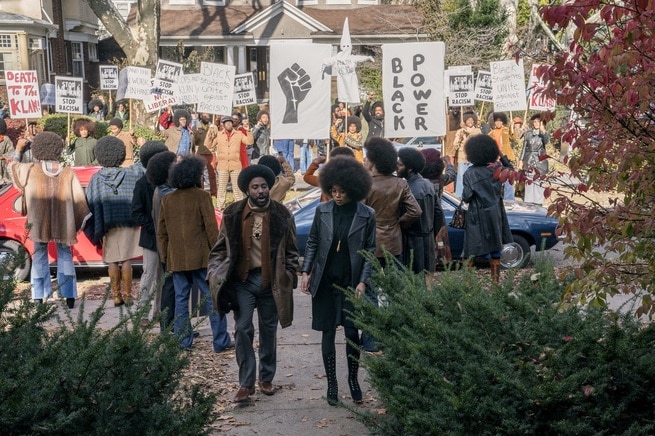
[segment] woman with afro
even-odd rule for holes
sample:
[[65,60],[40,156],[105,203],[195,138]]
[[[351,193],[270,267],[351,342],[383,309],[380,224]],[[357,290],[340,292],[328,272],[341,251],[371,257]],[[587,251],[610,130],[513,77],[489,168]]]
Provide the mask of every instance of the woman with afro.
[[40,303],[52,294],[48,254],[48,243],[55,242],[57,254],[57,289],[60,297],[64,297],[69,308],[73,308],[77,293],[75,269],[73,263],[71,246],[77,242],[77,233],[83,226],[90,214],[82,187],[73,169],[62,165],[59,160],[65,144],[62,138],[53,132],[42,132],[34,137],[31,146],[34,163],[18,163],[21,153],[28,143],[25,137],[17,141],[17,149],[10,164],[14,184],[25,196],[27,208],[27,226],[29,230],[29,237],[34,243],[34,251],[31,272],[32,297]]
[[490,136],[478,135],[470,138],[465,145],[466,152],[469,160],[473,165],[465,173],[463,177],[463,189],[462,200],[469,204],[467,215],[462,258],[467,259],[476,257],[490,259],[492,281],[498,283],[500,274],[500,257],[502,246],[513,241],[509,226],[501,192],[502,183],[493,176],[496,166],[501,165],[498,161],[499,151],[495,141]]
[[344,145],[348,147],[353,150],[355,157],[358,162],[363,162],[363,141],[361,133],[361,122],[359,118],[354,116],[349,116],[347,119],[347,125],[344,143]]
[[140,227],[132,218],[131,209],[135,184],[144,173],[143,167],[139,165],[124,167],[120,166],[126,159],[126,148],[122,140],[113,136],[107,136],[99,139],[97,143],[95,153],[98,163],[103,166],[91,179],[86,191],[87,200],[93,216],[88,222],[84,230],[89,240],[103,251],[103,259],[107,264],[114,305],[132,304],[132,265],[131,260],[142,255],[142,250],[139,245]]
[[342,325],[347,339],[346,350],[348,366],[348,385],[354,403],[362,403],[362,393],[358,382],[359,354],[359,333],[349,315],[353,310],[353,305],[347,299],[341,288],[354,288],[359,298],[365,293],[371,273],[371,266],[362,255],[361,251],[375,252],[376,219],[374,210],[361,203],[368,193],[372,183],[370,174],[358,161],[348,157],[334,157],[322,169],[319,177],[322,191],[331,196],[331,200],[320,204],[317,208],[307,244],[302,269],[301,292],[312,295],[312,329],[322,331],[322,355],[327,377],[327,399],[330,406],[338,403],[338,387],[336,373],[336,359],[335,340],[337,326]]
[[74,155],[74,166],[82,166],[93,165],[97,163],[95,157],[95,149],[97,142],[94,136],[95,134],[95,122],[85,119],[79,119],[74,122],[74,133],[77,138],[70,144],[69,151]]
[[218,353],[235,346],[227,330],[227,317],[221,318],[213,307],[212,298],[206,278],[210,251],[218,239],[218,226],[210,193],[202,190],[202,178],[205,166],[205,160],[195,156],[186,156],[170,168],[169,183],[176,190],[163,198],[159,211],[157,227],[157,242],[161,259],[166,265],[167,271],[172,272],[175,295],[174,333],[179,338],[181,347],[188,350],[193,345],[193,332],[189,317],[189,300],[192,286],[197,286],[209,317],[213,336],[213,350]]

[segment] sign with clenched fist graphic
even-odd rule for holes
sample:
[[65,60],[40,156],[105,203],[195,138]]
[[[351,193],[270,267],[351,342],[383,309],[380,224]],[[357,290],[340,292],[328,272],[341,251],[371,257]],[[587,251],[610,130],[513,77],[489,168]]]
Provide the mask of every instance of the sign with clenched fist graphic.
[[271,135],[273,139],[318,138],[327,137],[330,125],[330,117],[325,115],[330,113],[330,88],[331,80],[330,76],[322,74],[322,62],[332,54],[332,47],[327,44],[289,44],[282,43],[270,45],[271,73]]

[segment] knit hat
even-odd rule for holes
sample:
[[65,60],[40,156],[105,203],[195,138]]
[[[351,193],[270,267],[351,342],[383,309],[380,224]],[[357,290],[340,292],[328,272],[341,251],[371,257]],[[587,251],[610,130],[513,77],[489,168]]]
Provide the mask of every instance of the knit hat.
[[61,154],[64,148],[64,141],[57,133],[46,131],[36,135],[33,140],[31,146],[32,154],[33,158],[42,161],[58,161]]
[[242,192],[247,193],[249,185],[252,180],[257,177],[261,177],[265,179],[268,185],[269,189],[274,185],[275,181],[275,175],[271,169],[263,165],[256,164],[258,165],[252,165],[247,167],[240,172],[237,183],[239,188]]
[[99,164],[105,167],[119,167],[125,159],[126,155],[125,144],[119,138],[112,136],[104,136],[97,141],[95,149],[95,155]]
[[221,124],[226,122],[228,121],[234,123],[234,121],[231,116],[223,116],[221,119]]
[[109,123],[110,126],[116,126],[120,128],[121,130],[123,127],[123,123],[120,118],[116,117],[115,117],[111,119]]

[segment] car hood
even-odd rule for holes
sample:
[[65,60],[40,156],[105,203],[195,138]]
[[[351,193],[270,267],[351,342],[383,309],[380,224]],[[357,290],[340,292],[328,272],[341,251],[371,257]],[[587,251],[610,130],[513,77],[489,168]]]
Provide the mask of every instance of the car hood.
[[535,204],[518,201],[505,201],[504,204],[506,212],[523,213],[532,213],[540,215],[547,215],[547,209],[541,206]]

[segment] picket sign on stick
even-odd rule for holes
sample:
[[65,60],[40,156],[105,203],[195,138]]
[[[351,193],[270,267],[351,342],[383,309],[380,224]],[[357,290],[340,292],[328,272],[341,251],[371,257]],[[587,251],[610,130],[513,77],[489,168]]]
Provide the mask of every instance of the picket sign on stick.
[[132,129],[132,98],[130,98],[129,101],[129,125],[128,129],[131,133]]
[[484,122],[486,122],[486,120],[483,120],[484,109],[485,101],[482,101],[480,112],[478,119],[479,119],[479,123],[481,124]]
[[[67,117],[67,137],[70,141],[70,133],[71,120],[71,116],[70,112],[68,112]],[[67,148],[69,144],[66,144]]]

